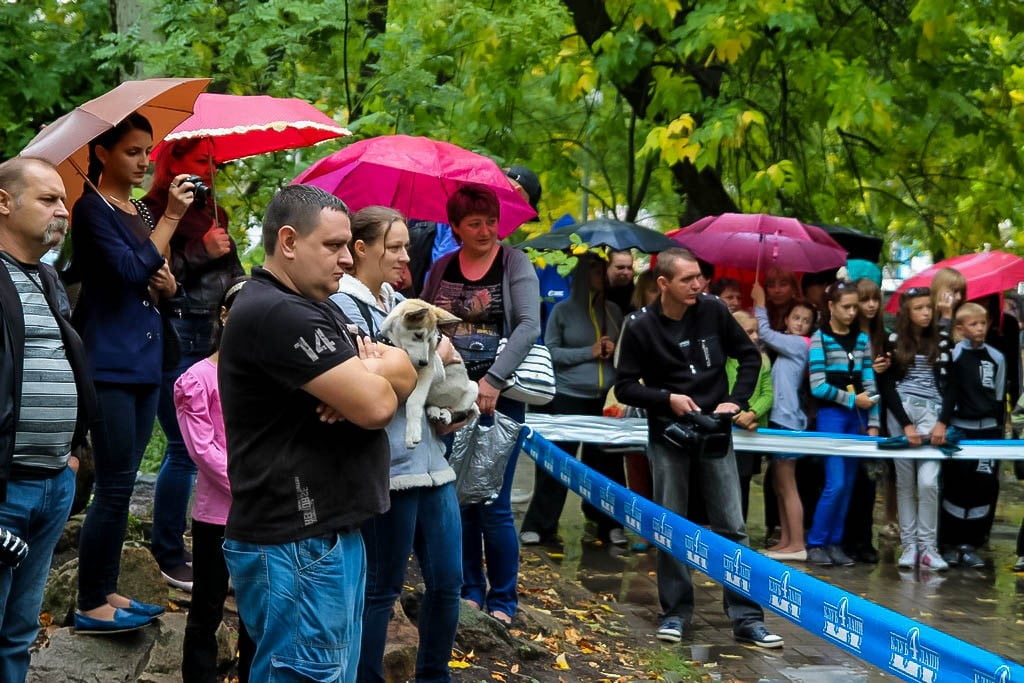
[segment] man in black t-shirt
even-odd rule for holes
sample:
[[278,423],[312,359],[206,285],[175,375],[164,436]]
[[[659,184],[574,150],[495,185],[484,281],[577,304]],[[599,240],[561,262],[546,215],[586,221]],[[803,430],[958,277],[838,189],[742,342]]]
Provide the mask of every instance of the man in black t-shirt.
[[283,188],[269,203],[263,225],[264,268],[253,268],[253,278],[234,302],[221,344],[218,375],[228,446],[228,473],[233,499],[226,527],[224,551],[243,621],[256,644],[251,680],[353,680],[358,661],[366,559],[358,526],[366,519],[388,509],[389,451],[384,429],[415,384],[416,374],[404,352],[355,337],[339,309],[326,300],[352,261],[348,247],[351,236],[348,210],[340,200],[314,187],[298,185]]

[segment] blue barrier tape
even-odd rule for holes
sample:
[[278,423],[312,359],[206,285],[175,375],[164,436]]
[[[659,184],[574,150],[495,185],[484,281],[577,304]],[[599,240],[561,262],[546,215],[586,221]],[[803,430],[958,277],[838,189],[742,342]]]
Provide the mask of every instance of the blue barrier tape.
[[728,588],[745,595],[775,613],[848,652],[900,678],[921,683],[944,683],[948,681],[968,681],[972,683],[1001,683],[1024,682],[1024,667],[1018,664],[838,588],[709,531],[657,505],[588,468],[527,426],[521,438],[522,449],[553,477],[614,519],[660,548]]

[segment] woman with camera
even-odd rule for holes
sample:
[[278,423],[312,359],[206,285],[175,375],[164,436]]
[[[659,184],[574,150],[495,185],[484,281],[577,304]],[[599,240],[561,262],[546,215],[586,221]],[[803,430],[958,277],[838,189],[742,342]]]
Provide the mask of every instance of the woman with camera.
[[136,112],[89,143],[89,182],[73,210],[74,231],[71,237],[76,270],[82,278],[81,293],[72,319],[82,338],[96,390],[99,411],[91,432],[96,474],[94,498],[85,518],[80,539],[78,610],[73,618],[77,632],[109,633],[143,627],[164,611],[162,606],[139,603],[117,592],[121,551],[126,531],[129,504],[139,464],[151,435],[159,395],[164,349],[162,318],[156,307],[160,298],[173,295],[179,288],[164,256],[183,215],[192,203],[194,186],[183,172],[170,181],[166,211],[156,221],[146,205],[131,199],[132,188],[141,184],[147,171],[153,141],[151,124]]
[[157,220],[166,215],[173,179],[184,174],[194,186],[194,202],[181,214],[177,230],[171,238],[167,256],[171,272],[180,285],[178,290],[160,301],[160,311],[173,331],[179,350],[178,357],[165,359],[157,415],[167,439],[167,446],[155,486],[152,539],[152,551],[164,578],[171,585],[190,592],[192,585],[192,569],[182,539],[186,524],[187,507],[196,473],[196,466],[189,457],[176,418],[173,397],[173,385],[184,371],[212,353],[212,329],[218,303],[232,280],[244,274],[235,245],[226,230],[228,216],[218,206],[215,214],[210,188],[214,172],[211,143],[204,138],[164,144],[156,160],[153,183],[142,201]]

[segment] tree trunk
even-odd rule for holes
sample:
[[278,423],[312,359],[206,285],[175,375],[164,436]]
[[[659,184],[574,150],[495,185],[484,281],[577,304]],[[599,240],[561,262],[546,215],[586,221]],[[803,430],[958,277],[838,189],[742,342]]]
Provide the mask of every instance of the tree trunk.
[[[140,38],[143,41],[153,40],[155,36],[141,0],[109,0],[108,5],[112,29],[117,33],[126,33],[133,27],[138,25]],[[144,77],[142,62],[138,61],[122,73],[122,79],[140,79]]]
[[[737,206],[724,187],[719,173],[713,169],[698,170],[691,162],[684,160],[673,165],[671,169],[679,190],[687,198],[687,210],[682,218],[684,225],[699,217],[737,211]],[[593,51],[593,45],[603,34],[615,28],[603,0],[562,0],[572,16],[579,35]],[[639,117],[646,118],[646,111],[653,86],[652,74],[649,68],[644,68],[630,81],[612,80],[613,84]],[[718,67],[706,67],[695,64],[680,65],[689,76],[695,79],[705,97],[715,97],[719,91],[723,70]],[[680,11],[675,19],[677,26],[685,20],[685,11]],[[646,37],[655,43],[660,39],[657,35],[651,34]],[[666,123],[660,117],[652,123]],[[642,201],[643,195],[637,195],[636,202]]]

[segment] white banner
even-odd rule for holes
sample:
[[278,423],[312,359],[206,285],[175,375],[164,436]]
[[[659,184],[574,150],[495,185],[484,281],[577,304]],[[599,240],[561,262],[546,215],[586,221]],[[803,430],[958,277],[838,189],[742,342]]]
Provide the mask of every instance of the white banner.
[[[942,459],[948,458],[974,460],[996,459],[1001,460],[1016,460],[1024,457],[1024,440],[985,441],[964,441],[959,444],[961,450],[950,456],[931,446],[895,450],[879,449],[876,444],[884,438],[811,432],[790,432],[783,430],[767,429],[754,432],[737,429],[733,431],[734,450],[768,453],[788,453],[812,455],[836,455],[854,457],[889,458]],[[647,426],[645,418],[620,418],[527,413],[525,424],[551,441],[585,442],[617,447],[621,450],[641,450],[647,446]]]

